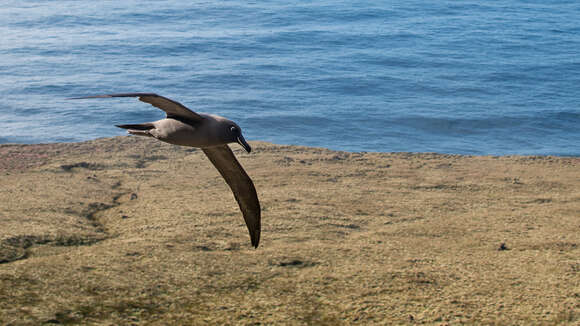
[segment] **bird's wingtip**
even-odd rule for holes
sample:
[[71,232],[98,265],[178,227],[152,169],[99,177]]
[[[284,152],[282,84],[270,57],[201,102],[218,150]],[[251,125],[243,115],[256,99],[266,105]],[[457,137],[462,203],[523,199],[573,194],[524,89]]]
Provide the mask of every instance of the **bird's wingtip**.
[[257,238],[253,238],[252,241],[252,246],[256,249],[258,248],[260,239],[259,238],[255,239]]
[[98,95],[86,96],[76,97],[66,98],[66,100],[86,99],[105,98],[126,97],[143,97],[147,96],[154,97],[161,97],[155,93],[119,93],[117,94],[106,94]]

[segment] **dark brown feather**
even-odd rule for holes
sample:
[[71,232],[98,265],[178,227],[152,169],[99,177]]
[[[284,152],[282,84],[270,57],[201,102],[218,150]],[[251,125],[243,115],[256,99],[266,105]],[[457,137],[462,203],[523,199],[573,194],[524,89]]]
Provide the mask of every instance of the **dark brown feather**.
[[203,148],[204,152],[220,173],[230,187],[239,206],[243,214],[244,219],[249,231],[252,245],[257,248],[260,240],[261,224],[261,212],[260,205],[254,185],[252,181],[238,161],[231,150],[228,145],[216,146],[218,147]]
[[124,97],[138,97],[140,101],[150,104],[166,112],[168,118],[183,118],[190,121],[199,122],[203,120],[204,118],[178,102],[172,100],[168,98],[152,93],[122,93],[120,94],[111,94],[91,96],[71,98],[74,99],[105,98]]

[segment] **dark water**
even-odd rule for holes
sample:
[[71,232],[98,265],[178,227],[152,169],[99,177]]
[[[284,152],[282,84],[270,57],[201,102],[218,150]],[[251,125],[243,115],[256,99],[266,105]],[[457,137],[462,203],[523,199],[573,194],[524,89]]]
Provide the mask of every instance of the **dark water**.
[[162,112],[134,99],[111,99],[67,101],[67,97],[119,92],[154,92],[174,99],[198,111],[220,114],[240,123],[247,139],[315,146],[352,151],[399,151],[477,154],[529,154],[580,155],[580,2],[572,1],[339,1],[291,2],[201,1],[3,1],[0,10],[0,143],[15,142],[25,143],[78,141],[125,133],[112,125],[163,118]]

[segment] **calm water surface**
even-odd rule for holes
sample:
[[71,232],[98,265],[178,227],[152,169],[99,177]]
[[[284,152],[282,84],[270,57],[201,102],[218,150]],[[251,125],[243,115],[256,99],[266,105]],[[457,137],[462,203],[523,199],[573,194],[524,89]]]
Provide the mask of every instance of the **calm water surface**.
[[4,1],[0,13],[0,142],[32,143],[76,141],[125,134],[113,124],[151,121],[164,117],[162,112],[134,99],[113,99],[66,101],[68,97],[118,92],[154,92],[175,99],[197,111],[216,113],[238,121],[248,139],[353,151],[399,151],[474,154],[505,154],[580,155],[580,1],[388,1],[327,1],[305,2],[272,1],[251,3],[244,1]]

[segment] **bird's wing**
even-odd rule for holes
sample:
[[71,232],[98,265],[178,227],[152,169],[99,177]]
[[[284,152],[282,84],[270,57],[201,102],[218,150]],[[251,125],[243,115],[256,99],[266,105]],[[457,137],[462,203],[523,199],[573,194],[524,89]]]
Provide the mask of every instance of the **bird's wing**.
[[152,93],[124,93],[122,94],[112,94],[81,97],[76,97],[71,99],[105,98],[122,97],[138,97],[140,101],[148,103],[166,112],[168,118],[181,118],[197,122],[201,122],[204,118],[181,104],[168,98]]
[[252,181],[235,157],[228,145],[220,145],[222,146],[203,148],[204,152],[220,173],[230,187],[243,214],[244,219],[249,231],[252,245],[257,248],[260,240],[261,222],[261,212],[260,205],[254,185]]

